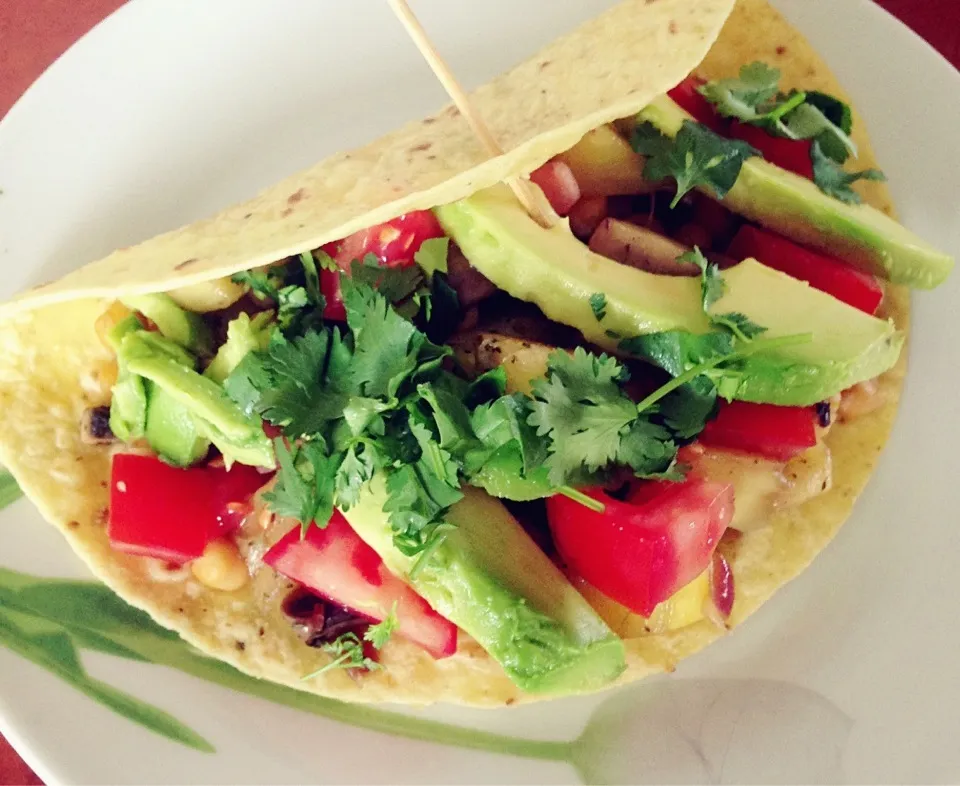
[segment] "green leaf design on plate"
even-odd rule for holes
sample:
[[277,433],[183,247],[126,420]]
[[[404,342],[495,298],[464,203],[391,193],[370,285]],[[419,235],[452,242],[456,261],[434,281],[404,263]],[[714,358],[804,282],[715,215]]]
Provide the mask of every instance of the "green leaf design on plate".
[[47,621],[28,617],[24,621],[22,612],[10,611],[5,605],[0,611],[0,643],[28,660],[52,673],[83,693],[132,721],[168,738],[204,752],[213,752],[214,748],[205,739],[164,711],[89,676],[83,667],[71,636],[65,632],[52,632]]
[[3,509],[19,499],[23,494],[16,481],[10,473],[0,469],[0,509]]

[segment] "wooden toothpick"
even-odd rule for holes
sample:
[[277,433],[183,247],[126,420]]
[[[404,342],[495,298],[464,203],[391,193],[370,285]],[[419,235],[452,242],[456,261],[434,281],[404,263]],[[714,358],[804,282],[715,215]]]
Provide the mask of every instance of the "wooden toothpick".
[[[472,105],[467,94],[428,37],[425,31],[405,0],[386,0],[405,28],[426,61],[487,152],[492,156],[502,155],[503,151],[487,125]],[[518,176],[506,181],[530,216],[543,226],[549,228],[555,224],[556,217],[541,191],[528,181]]]

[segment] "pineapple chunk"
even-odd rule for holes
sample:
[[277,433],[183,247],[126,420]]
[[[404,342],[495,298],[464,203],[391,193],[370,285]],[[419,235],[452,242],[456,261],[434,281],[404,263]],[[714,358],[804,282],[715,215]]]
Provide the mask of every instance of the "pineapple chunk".
[[576,178],[582,197],[591,197],[654,192],[655,185],[643,180],[643,160],[619,134],[609,125],[603,125],[589,132],[573,147],[556,157],[569,166]]
[[709,597],[710,589],[709,568],[693,580],[657,606],[649,618],[638,615],[605,595],[579,576],[569,576],[571,582],[598,614],[617,635],[625,639],[677,630],[695,623],[704,618],[703,608]]

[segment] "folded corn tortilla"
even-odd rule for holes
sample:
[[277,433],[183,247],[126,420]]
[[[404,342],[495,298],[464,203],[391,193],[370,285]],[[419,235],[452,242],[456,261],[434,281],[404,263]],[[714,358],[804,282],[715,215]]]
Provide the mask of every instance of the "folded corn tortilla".
[[[382,651],[383,668],[357,680],[336,669],[305,682],[300,678],[318,668],[318,653],[298,640],[279,605],[290,583],[264,568],[241,590],[227,594],[206,589],[186,570],[171,572],[156,562],[115,552],[106,538],[111,450],[81,442],[79,424],[84,409],[103,403],[108,394],[96,371],[109,357],[95,334],[94,323],[108,302],[122,295],[170,290],[271,263],[405,213],[455,200],[514,175],[528,173],[600,124],[631,115],[695,70],[707,79],[734,75],[741,65],[758,59],[782,69],[785,87],[800,86],[846,96],[809,43],[763,0],[694,0],[627,0],[476,92],[473,99],[506,152],[490,160],[452,106],[355,151],[339,154],[216,216],[116,252],[53,283],[41,285],[0,308],[0,457],[45,518],[58,527],[95,574],[125,599],[203,651],[255,676],[344,700],[499,706],[536,698],[522,693],[480,647],[462,633],[457,654],[436,662],[420,648],[395,637]],[[884,407],[855,421],[837,423],[826,438],[833,456],[833,489],[802,506],[779,514],[772,525],[724,545],[738,585],[730,626],[739,625],[781,586],[802,571],[835,535],[874,468],[893,423],[905,370],[905,358],[881,379]],[[666,670],[723,634],[706,619],[679,631],[626,640],[628,666],[621,683]],[[890,287],[884,308],[901,330],[907,328],[909,302],[905,289]],[[862,191],[867,202],[892,214],[890,199],[883,184],[867,183]],[[875,163],[859,117],[854,132],[863,168]]]

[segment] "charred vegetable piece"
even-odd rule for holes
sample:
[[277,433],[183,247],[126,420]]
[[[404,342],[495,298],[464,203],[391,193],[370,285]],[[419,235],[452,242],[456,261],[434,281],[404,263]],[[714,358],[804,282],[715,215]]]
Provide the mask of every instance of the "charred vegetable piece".
[[491,332],[477,332],[453,338],[451,342],[457,358],[471,374],[477,375],[498,367],[503,368],[506,375],[506,387],[508,392],[531,393],[533,380],[544,377],[547,371],[548,357],[555,347]]
[[81,422],[81,438],[87,444],[108,444],[117,440],[110,427],[110,406],[101,406],[88,409],[84,413]]
[[591,250],[601,255],[644,271],[656,274],[673,276],[682,275],[694,276],[699,274],[699,269],[694,263],[677,261],[679,257],[690,251],[690,248],[648,229],[626,222],[608,218],[601,222],[588,243]]

